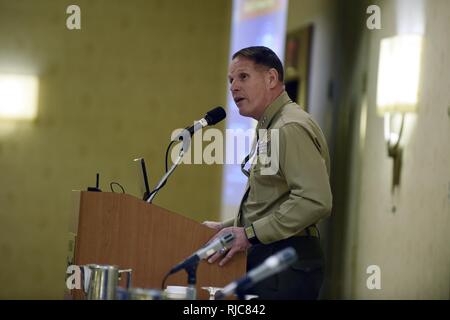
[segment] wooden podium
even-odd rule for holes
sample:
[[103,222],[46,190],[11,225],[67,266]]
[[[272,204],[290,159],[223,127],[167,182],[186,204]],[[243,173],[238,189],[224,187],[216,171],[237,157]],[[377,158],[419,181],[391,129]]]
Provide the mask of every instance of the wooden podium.
[[[77,265],[83,265],[92,263],[101,264],[116,265],[121,269],[133,269],[131,287],[155,289],[160,290],[163,278],[170,269],[200,248],[214,235],[215,231],[197,222],[185,217],[126,194],[99,192],[83,192],[79,192],[79,201],[72,226],[72,232],[76,234],[73,263]],[[244,275],[246,271],[246,259],[245,254],[239,253],[223,267],[219,267],[217,263],[210,264],[205,261],[199,263],[197,271],[197,293],[198,299],[208,299],[208,292],[200,288],[204,286],[222,287]],[[187,285],[187,273],[183,270],[167,278],[166,285]]]

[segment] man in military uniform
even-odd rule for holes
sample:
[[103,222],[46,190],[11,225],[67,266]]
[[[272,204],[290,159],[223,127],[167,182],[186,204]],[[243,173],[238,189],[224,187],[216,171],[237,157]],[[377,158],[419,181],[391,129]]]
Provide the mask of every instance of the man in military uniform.
[[228,75],[232,96],[242,116],[251,117],[257,120],[257,133],[264,129],[269,131],[266,136],[270,141],[271,131],[277,130],[278,142],[263,142],[260,136],[251,150],[259,156],[264,153],[275,153],[274,145],[276,150],[276,157],[268,157],[277,162],[276,171],[270,174],[264,173],[267,164],[257,160],[251,167],[249,172],[244,168],[251,155],[247,156],[242,166],[243,171],[248,177],[248,183],[237,216],[223,223],[206,221],[205,225],[218,230],[216,237],[232,231],[236,237],[233,246],[227,252],[218,252],[209,259],[210,264],[220,259],[219,265],[223,265],[238,252],[247,251],[247,269],[250,270],[261,264],[266,258],[287,247],[293,247],[300,259],[284,271],[257,283],[248,293],[255,294],[262,299],[317,299],[323,280],[323,270],[324,264],[318,231],[316,224],[331,213],[332,197],[329,181],[330,165],[327,144],[320,128],[307,113],[291,100],[285,90],[283,81],[284,73],[282,63],[273,51],[265,47],[249,47],[236,52],[233,56]]

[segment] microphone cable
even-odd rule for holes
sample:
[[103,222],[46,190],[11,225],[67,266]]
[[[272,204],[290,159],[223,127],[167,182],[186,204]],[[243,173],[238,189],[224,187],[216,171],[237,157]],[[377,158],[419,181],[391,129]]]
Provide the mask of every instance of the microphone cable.
[[[175,141],[171,141],[168,146],[166,150],[165,157],[165,173],[169,172],[168,171],[168,158],[169,152],[171,148],[171,147]],[[145,200],[145,201],[149,198],[156,192],[157,192],[165,186],[168,179],[166,180],[165,180],[161,186],[157,188],[150,192],[148,196]]]
[[164,277],[162,282],[161,289],[162,290],[164,290],[166,281],[168,280],[166,279],[170,276],[170,272],[168,272]]
[[121,188],[123,194],[125,194],[125,190],[121,184],[117,182],[111,182],[110,184],[110,188],[113,193],[118,193],[114,190],[113,186],[116,185],[120,187],[118,188]]

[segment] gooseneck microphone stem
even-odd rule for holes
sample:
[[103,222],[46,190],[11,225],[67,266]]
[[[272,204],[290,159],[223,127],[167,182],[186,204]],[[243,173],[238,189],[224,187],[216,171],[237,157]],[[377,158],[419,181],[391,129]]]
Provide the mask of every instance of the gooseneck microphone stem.
[[196,291],[196,274],[199,261],[197,261],[197,262],[186,267],[185,270],[187,272],[188,278],[188,289],[186,297],[187,300],[196,300],[197,296]]
[[[179,133],[172,141],[167,150],[166,155],[166,173],[161,179],[156,187],[150,194],[146,202],[151,203],[156,195],[159,191],[165,184],[168,178],[173,172],[176,168],[181,162],[184,154],[189,150],[191,139],[194,133],[204,127],[208,126],[213,125],[223,120],[226,116],[225,110],[221,107],[217,107],[206,113],[205,117],[198,121],[194,122],[194,125],[186,128]],[[182,141],[182,147],[178,157],[169,170],[167,170],[167,153],[170,149],[170,145],[176,141]]]
[[297,253],[293,247],[288,247],[267,258],[263,263],[249,271],[246,275],[238,280],[233,282],[228,285],[216,295],[216,299],[220,300],[231,294],[236,293],[239,299],[244,299],[247,290],[259,282],[271,276],[284,270],[298,259]]
[[181,162],[183,158],[184,154],[184,150],[182,148],[176,160],[171,167],[165,174],[161,179],[150,196],[146,201],[148,203],[152,203],[152,201],[160,189],[164,184],[176,168]]

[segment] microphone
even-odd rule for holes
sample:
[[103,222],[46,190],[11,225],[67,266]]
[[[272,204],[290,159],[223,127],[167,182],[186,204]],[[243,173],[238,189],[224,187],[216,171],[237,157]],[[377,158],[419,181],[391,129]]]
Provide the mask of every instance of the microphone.
[[193,126],[187,127],[179,134],[172,139],[172,141],[175,141],[183,138],[185,131],[189,132],[190,136],[192,136],[195,132],[204,127],[208,126],[213,125],[221,121],[226,118],[226,113],[224,109],[223,108],[219,106],[207,112],[205,116],[201,119],[197,121],[195,121]]
[[248,272],[245,276],[229,284],[222,290],[216,293],[216,299],[220,300],[236,292],[241,293],[250,288],[257,283],[275,274],[284,270],[298,259],[296,251],[292,247],[288,247],[267,258],[262,264]]
[[207,258],[213,254],[221,249],[229,249],[234,241],[235,237],[233,233],[227,233],[221,237],[214,240],[197,251],[192,255],[174,267],[169,271],[169,274],[172,274],[192,265],[199,262],[199,261]]

